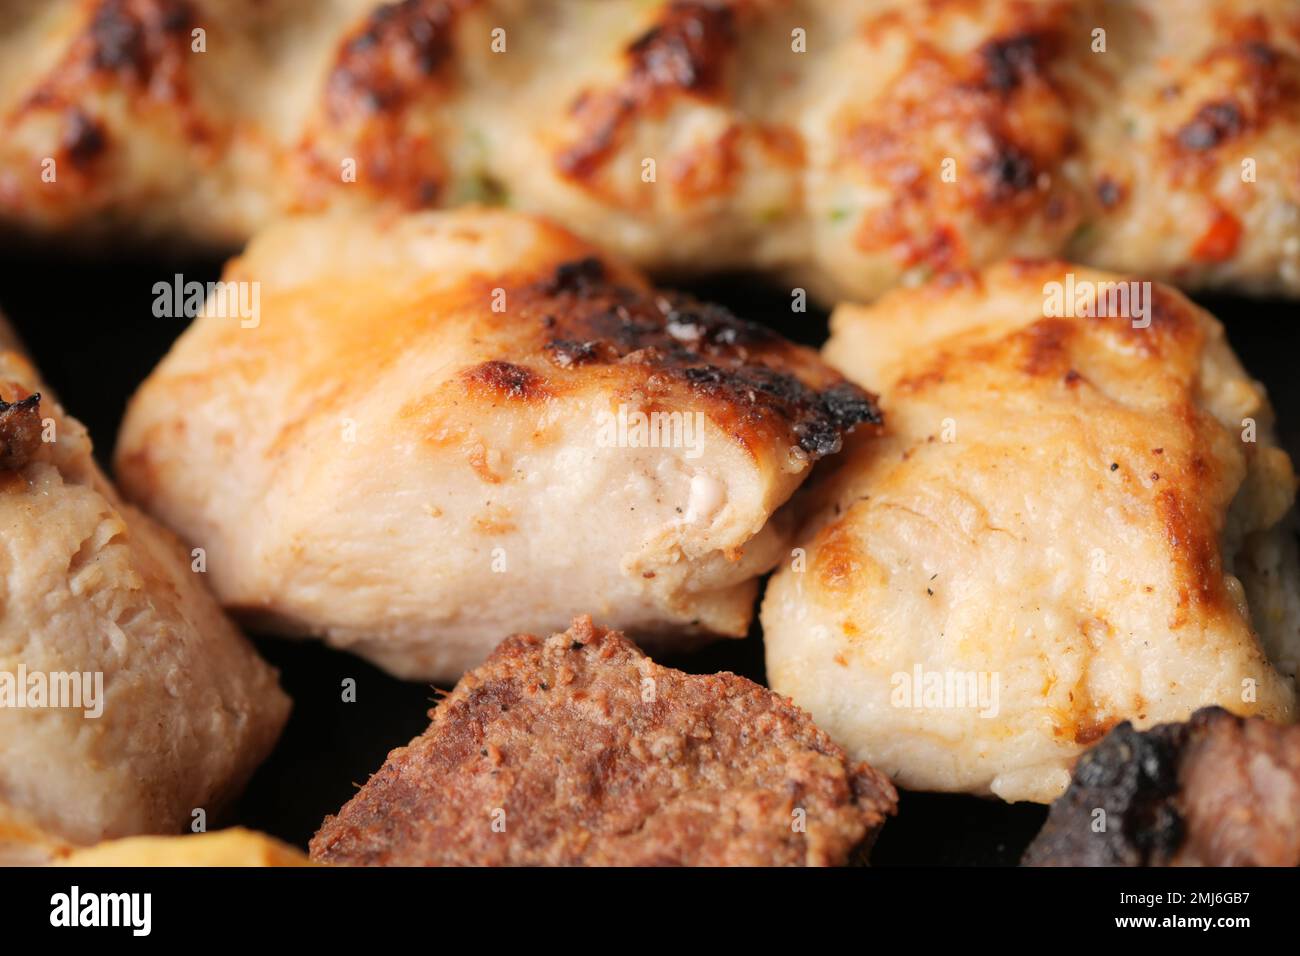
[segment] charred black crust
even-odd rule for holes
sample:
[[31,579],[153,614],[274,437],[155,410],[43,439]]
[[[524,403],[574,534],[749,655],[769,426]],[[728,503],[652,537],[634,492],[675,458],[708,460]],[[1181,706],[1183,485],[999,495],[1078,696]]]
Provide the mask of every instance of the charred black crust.
[[584,179],[592,176],[618,147],[624,132],[640,111],[651,109],[676,92],[698,97],[718,96],[723,89],[728,55],[736,40],[734,13],[729,6],[695,0],[678,0],[666,8],[659,22],[631,43],[625,50],[629,71],[624,81],[613,92],[595,93],[585,91],[572,103],[571,112],[586,119],[587,130],[582,139],[556,156],[557,169],[569,178]]
[[1103,175],[1096,181],[1096,196],[1102,207],[1108,210],[1114,208],[1120,204],[1125,197],[1125,189],[1121,184],[1108,175]]
[[606,278],[606,270],[600,259],[594,255],[580,259],[564,263],[557,267],[553,276],[543,285],[552,295],[564,292],[580,292],[604,282]]
[[814,390],[790,374],[760,365],[726,370],[711,366],[682,368],[680,375],[701,394],[778,410],[790,418],[800,448],[815,459],[840,451],[844,434],[863,423],[879,423],[881,418],[870,397],[849,383],[842,383],[822,392]]
[[339,119],[355,110],[363,114],[376,114],[398,110],[416,87],[439,74],[455,55],[451,28],[458,5],[448,0],[402,0],[377,7],[352,37],[343,42],[328,81],[327,105],[332,117]]
[[981,67],[980,82],[985,89],[1004,94],[1010,93],[1023,85],[1032,78],[1042,75],[1048,51],[1048,37],[1040,33],[1032,32],[991,39],[980,46],[977,53]]
[[842,382],[822,391],[821,398],[829,417],[840,429],[848,431],[859,424],[879,425],[883,423],[883,417],[869,394],[848,382]]
[[40,412],[41,394],[35,393],[13,403],[0,401],[0,470],[13,471],[21,468],[28,462],[41,443],[42,426]]
[[103,0],[95,10],[88,31],[91,47],[90,62],[95,69],[107,72],[127,73],[142,81],[147,79],[153,69],[153,59],[150,49],[151,32],[166,36],[177,36],[188,33],[194,20],[189,4],[181,0],[160,0],[134,5],[126,0]]
[[1262,40],[1246,40],[1239,45],[1240,54],[1247,60],[1256,66],[1266,69],[1271,69],[1279,65],[1280,56],[1277,50]]
[[552,361],[562,368],[582,366],[597,359],[599,355],[599,343],[595,341],[585,341],[581,342],[565,339],[556,339],[546,343],[544,347]]
[[740,426],[781,421],[791,429],[801,449],[814,459],[839,451],[843,436],[861,424],[878,424],[882,419],[873,395],[840,378],[819,389],[787,370],[797,356],[797,348],[763,326],[739,319],[727,309],[672,292],[647,292],[612,283],[599,259],[589,258],[561,264],[552,274],[523,292],[524,307],[537,316],[544,335],[542,348],[554,366],[565,369],[591,364],[641,365],[656,381],[673,380],[687,385],[696,394],[741,410]]
[[65,114],[65,121],[62,144],[64,150],[74,165],[80,167],[85,166],[104,153],[107,145],[107,134],[102,124],[79,108],[71,107]]
[[461,12],[476,0],[403,0],[379,6],[341,41],[325,85],[320,123],[300,144],[319,184],[338,182],[337,156],[342,148],[365,170],[363,189],[407,209],[429,208],[443,200],[452,177],[438,139],[421,130],[422,120],[451,94],[455,82],[456,24]]
[[984,180],[988,197],[995,202],[1003,202],[1035,186],[1037,175],[1033,159],[1009,141],[996,136],[993,151],[981,157],[976,164],[976,170]]
[[1267,127],[1277,116],[1287,114],[1299,95],[1292,71],[1283,69],[1284,59],[1276,49],[1263,40],[1255,38],[1228,43],[1214,49],[1199,62],[1200,69],[1215,69],[1222,65],[1235,73],[1231,94],[1200,103],[1193,115],[1167,135],[1175,159],[1185,161],[1192,170],[1213,168],[1205,162],[1213,160],[1219,147],[1240,140],[1248,134]]
[[627,49],[634,81],[699,93],[714,93],[721,84],[723,60],[715,55],[720,45],[728,47],[734,40],[733,13],[729,7],[695,0],[678,0],[667,8],[663,20],[632,42]]
[[[1053,805],[1045,825],[1023,856],[1023,866],[1168,866],[1185,842],[1188,831],[1179,808],[1181,762],[1191,740],[1204,728],[1219,719],[1235,719],[1219,707],[1201,708],[1187,723],[1159,725],[1140,733],[1127,721],[1114,728],[1097,746],[1082,756],[1076,766],[1070,787]],[[1105,810],[1105,832],[1094,832],[1095,810]]]
[[[187,136],[196,141],[204,140],[211,132],[193,108],[186,69],[189,52],[189,31],[195,19],[189,0],[96,0],[86,4],[88,15],[76,37],[57,66],[25,97],[18,111],[50,111],[58,114],[62,124],[59,155],[81,173],[90,174],[92,164],[107,153],[113,144],[104,116],[95,116],[84,107],[86,89],[113,86],[126,93],[129,107],[144,99],[167,102],[177,110]],[[77,181],[88,186],[93,181],[84,176]]]
[[1205,104],[1197,112],[1194,117],[1180,128],[1176,134],[1178,142],[1183,148],[1193,151],[1210,150],[1237,136],[1245,129],[1246,123],[1240,107],[1230,99]]
[[[1034,30],[993,38],[980,46],[976,54],[978,66],[975,86],[981,91],[999,99],[1007,99],[1034,81],[1047,82],[1047,65],[1059,44],[1059,37],[1053,32]],[[975,168],[984,186],[983,198],[994,206],[1006,204],[1037,185],[1038,165],[1030,153],[1018,146],[999,121],[990,125],[991,147],[976,159]]]
[[125,68],[138,69],[143,60],[145,51],[143,32],[141,25],[134,17],[128,15],[125,4],[119,0],[110,0],[96,10],[91,22],[89,34],[94,44],[92,61],[97,69],[116,70]]

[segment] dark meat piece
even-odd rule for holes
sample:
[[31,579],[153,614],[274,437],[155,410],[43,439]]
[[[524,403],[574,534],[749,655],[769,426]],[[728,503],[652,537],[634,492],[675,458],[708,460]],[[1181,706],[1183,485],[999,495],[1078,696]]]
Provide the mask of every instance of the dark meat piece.
[[431,727],[408,746],[397,749],[361,791],[311,841],[311,857],[321,863],[361,865],[836,865],[864,854],[885,818],[895,810],[896,793],[887,779],[865,764],[850,765],[841,750],[788,700],[731,673],[697,676],[658,666],[622,635],[580,617],[568,631],[543,640],[526,634],[509,637],[433,711]]
[[1053,804],[1046,824],[1023,858],[1024,865],[1139,866],[1300,866],[1300,727],[1278,725],[1257,718],[1241,719],[1219,708],[1203,708],[1186,723],[1159,725],[1146,732],[1136,732],[1128,722],[1119,725],[1097,746],[1079,760],[1070,789]]
[[40,410],[41,397],[38,392],[14,402],[0,401],[0,470],[18,470],[26,464],[41,445],[42,420]]

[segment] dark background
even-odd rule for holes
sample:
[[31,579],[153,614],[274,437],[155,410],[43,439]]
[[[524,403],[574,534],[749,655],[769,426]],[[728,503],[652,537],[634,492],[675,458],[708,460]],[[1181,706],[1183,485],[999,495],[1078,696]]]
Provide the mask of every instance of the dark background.
[[[98,260],[30,246],[0,253],[0,310],[7,313],[66,409],[89,427],[101,464],[107,465],[125,402],[183,329],[187,320],[154,318],[152,285],[181,271],[188,282],[217,279],[221,261],[216,257],[160,263],[159,257],[125,253]],[[239,805],[226,821],[260,829],[304,847],[326,814],[336,811],[383,761],[389,751],[423,731],[434,694],[429,686],[398,681],[358,659],[315,643],[255,638],[263,654],[281,669],[282,683],[295,702],[292,716],[277,750],[256,775]],[[885,827],[872,860],[874,864],[1013,864],[1045,818],[1045,808],[960,796],[904,793],[898,817]],[[1300,381],[1295,364],[1300,352],[1300,320],[1294,303],[1205,296],[1198,300],[1226,322],[1230,339],[1247,368],[1266,384],[1279,416],[1281,441],[1294,456],[1300,447]],[[795,340],[818,346],[826,336],[826,312],[790,313],[788,289],[771,287],[754,277],[730,277],[691,287],[697,294],[727,304],[744,317],[770,324]],[[700,674],[727,669],[763,682],[762,640],[756,625],[748,640],[718,643],[692,656],[663,659],[663,663]],[[341,702],[341,681],[349,676],[357,681],[357,703]]]

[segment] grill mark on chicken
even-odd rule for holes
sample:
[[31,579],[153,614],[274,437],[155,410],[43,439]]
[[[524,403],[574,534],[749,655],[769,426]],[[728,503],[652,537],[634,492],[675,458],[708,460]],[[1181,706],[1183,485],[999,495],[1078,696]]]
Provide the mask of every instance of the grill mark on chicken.
[[541,376],[524,367],[505,361],[491,360],[472,367],[461,374],[462,378],[473,387],[478,387],[495,396],[513,400],[536,401],[548,397],[551,393]]
[[[874,400],[807,349],[689,297],[656,290],[643,276],[546,221],[495,209],[387,217],[332,215],[286,221],[260,237],[225,272],[226,281],[262,281],[262,325],[254,337],[210,316],[198,318],[173,355],[197,348],[198,365],[184,371],[166,360],[132,401],[117,448],[122,486],[186,535],[205,537],[211,553],[267,552],[278,580],[244,575],[247,565],[215,563],[207,578],[233,607],[257,609],[260,626],[317,634],[411,678],[452,679],[479,663],[509,628],[548,632],[599,602],[610,620],[660,647],[689,647],[707,636],[742,636],[749,629],[758,577],[780,560],[791,528],[776,511],[810,475],[812,460],[837,448],[844,434],[880,419]],[[332,527],[337,486],[383,504],[383,522]],[[326,567],[340,534],[371,569],[362,588]],[[190,492],[232,469],[244,477],[238,496],[197,502]],[[364,441],[386,460],[379,470],[366,458],[328,454],[341,420],[344,440]],[[512,585],[502,593],[498,568],[471,556],[487,541],[507,548]],[[196,530],[209,506],[231,511],[217,537]],[[547,583],[556,561],[584,570],[554,587]],[[239,448],[230,441],[232,418],[206,414],[223,406],[242,421]],[[288,473],[310,475],[311,494],[294,495]],[[448,542],[435,561],[424,560],[429,534]],[[596,496],[610,504],[601,518],[582,507]],[[239,394],[209,406],[197,394]],[[323,499],[330,517],[312,516]],[[484,614],[464,612],[487,601]],[[283,520],[261,521],[265,509]],[[308,583],[320,573],[332,584]]]
[[755,432],[789,427],[803,452],[816,459],[837,451],[844,435],[860,425],[880,425],[882,418],[874,396],[842,378],[809,385],[790,370],[813,355],[785,341],[766,327],[739,319],[728,310],[673,292],[647,292],[612,282],[599,259],[589,258],[561,264],[552,276],[508,295],[508,300],[526,316],[539,316],[544,336],[542,349],[555,366],[566,369],[601,364],[643,368],[654,386],[677,380],[708,404],[741,440]]
[[1206,104],[1200,108],[1193,119],[1179,129],[1177,136],[1179,144],[1189,150],[1197,151],[1211,149],[1240,134],[1244,127],[1244,118],[1238,105],[1231,100]]
[[637,116],[658,114],[678,93],[706,99],[718,96],[722,89],[726,66],[736,41],[734,13],[731,7],[688,0],[679,0],[665,10],[660,22],[627,46],[625,53],[629,71],[619,88],[611,92],[582,91],[569,109],[584,130],[578,141],[557,153],[556,166],[563,175],[577,181],[589,180],[620,146]]
[[326,107],[332,120],[341,121],[347,117],[399,111],[408,101],[413,91],[445,75],[454,53],[451,30],[455,15],[465,4],[446,0],[404,0],[378,7],[356,31],[341,44],[339,55],[326,83]]
[[[1016,367],[1029,377],[1063,377],[1069,372],[1070,348],[1081,327],[1075,320],[1049,318],[1039,320],[1010,334],[1003,340],[977,344],[961,357],[940,346],[929,363],[917,363],[918,369],[903,376],[894,385],[894,392],[902,394],[923,391],[959,374],[963,364],[970,362],[1001,363],[1010,350],[1017,350],[1021,357]],[[1185,301],[1167,288],[1154,284],[1150,288],[1148,326],[1134,328],[1133,302],[1114,315],[1098,316],[1083,321],[1103,324],[1118,338],[1147,356],[1158,357],[1197,343],[1201,332]],[[1056,261],[1020,259],[1009,261],[1008,266],[1019,276],[1041,275],[1045,277],[1057,275],[1069,267]],[[939,287],[978,282],[978,276],[956,271],[935,280]],[[1083,377],[1075,369],[1073,382]],[[1115,282],[1136,281],[1115,277]]]
[[[174,0],[89,0],[71,6],[74,30],[44,31],[37,15],[21,15],[0,45],[53,44],[15,84],[0,140],[0,217],[17,228],[184,239],[229,250],[283,212],[369,205],[400,210],[467,201],[509,202],[552,217],[663,274],[760,267],[790,274],[819,299],[868,299],[919,274],[978,267],[1012,254],[1067,255],[1114,271],[1138,271],[1185,285],[1295,294],[1300,285],[1287,209],[1300,201],[1290,159],[1300,128],[1300,35],[1284,0],[1265,0],[1244,14],[1228,0],[1197,0],[1185,9],[1149,0],[1132,5],[1072,0],[977,3],[814,3],[806,10],[815,57],[794,57],[788,50],[789,4],[690,0],[587,17],[559,5],[450,0],[318,5],[300,19],[254,4],[196,4]],[[91,163],[51,187],[32,171],[62,153],[60,117],[72,106],[105,124],[113,162]],[[182,23],[210,28],[214,47],[200,58],[191,53]],[[1237,166],[1246,156],[1275,172],[1243,189]],[[1092,54],[1087,30],[1105,27],[1118,56]],[[265,95],[228,95],[220,77],[232,73]],[[498,23],[511,34],[508,55],[492,52],[488,32]],[[637,162],[656,159],[659,188],[638,181]],[[1183,234],[1191,221],[1204,221],[1208,239]],[[50,109],[55,122],[28,121],[33,108]],[[939,178],[946,158],[956,160],[954,181]],[[356,179],[339,175],[344,159],[356,160]],[[1134,42],[1150,48],[1148,58],[1128,55]],[[1104,174],[1127,193],[1097,187]],[[1210,219],[1216,205],[1236,217]]]
[[680,89],[701,94],[712,94],[719,90],[726,51],[735,41],[733,11],[729,7],[716,4],[680,0],[669,6],[662,21],[628,46],[632,85],[649,89]]
[[[1073,741],[1078,744],[1089,746],[1101,739],[1115,726],[1116,720],[1101,720],[1088,723],[1080,723],[1071,728],[1064,728],[1065,732],[1070,733]],[[1062,731],[1058,727],[1058,732]]]
[[987,195],[993,203],[1003,203],[1011,200],[1014,196],[1031,188],[1035,183],[1037,175],[1033,159],[1023,151],[1001,136],[995,136],[991,150],[976,160],[975,169],[987,182]]
[[142,26],[137,19],[127,14],[126,4],[117,0],[110,0],[100,6],[92,18],[89,33],[93,46],[92,61],[97,68],[111,71],[128,70],[140,76],[147,68]]
[[[923,265],[939,272],[969,267],[971,253],[960,230],[952,224],[967,211],[986,224],[1038,215],[1055,224],[1067,224],[1078,217],[1077,202],[1059,189],[1039,190],[1039,173],[1056,168],[1078,149],[1077,137],[1065,121],[1069,104],[1047,66],[1051,53],[1061,46],[1061,22],[1042,22],[1039,26],[996,36],[965,55],[951,54],[924,40],[915,43],[905,64],[875,109],[863,112],[841,137],[840,152],[846,173],[885,188],[893,198],[864,215],[853,237],[861,250],[891,255],[904,267]],[[954,158],[957,163],[953,182],[940,182],[927,172]],[[1047,118],[1032,130],[1011,120],[1024,111]],[[955,129],[965,149],[955,154],[947,136],[936,138],[936,129]],[[1031,25],[1035,17],[1028,11],[1017,8]]]
[[[1078,761],[1069,790],[1053,804],[1044,827],[1023,856],[1024,866],[1300,865],[1300,729],[1235,716],[1218,707],[1199,709],[1186,723],[1162,724],[1140,733],[1126,720]],[[1094,831],[1097,809],[1106,812],[1105,831]]]
[[22,399],[12,402],[0,400],[0,470],[9,471],[20,470],[31,459],[42,443],[42,420],[40,410],[41,394],[33,393]]
[[[424,734],[395,752],[336,817],[328,817],[310,844],[315,861],[348,865],[716,865],[839,865],[866,851],[897,801],[889,780],[865,764],[855,764],[799,710],[783,698],[734,674],[690,675],[657,665],[621,634],[582,618],[546,641],[527,634],[509,637],[430,712],[432,724]],[[806,813],[807,833],[795,833],[789,822],[798,808]],[[505,813],[505,833],[493,832],[491,807]]]
[[14,125],[33,115],[46,112],[58,114],[60,131],[56,159],[66,159],[77,174],[63,182],[60,194],[84,200],[98,192],[95,175],[103,166],[95,162],[108,154],[115,140],[94,102],[106,91],[119,90],[130,110],[139,114],[148,103],[168,104],[176,109],[179,128],[189,144],[200,146],[208,142],[212,134],[208,123],[200,116],[193,98],[187,65],[191,25],[195,20],[191,5],[183,0],[102,0],[91,8],[85,25],[70,46],[56,69],[40,80],[8,119]]
[[64,133],[62,143],[64,153],[76,167],[85,167],[105,152],[108,144],[107,134],[104,125],[75,106],[66,111],[64,118]]
[[563,368],[570,368],[584,365],[596,359],[598,352],[598,343],[593,341],[580,342],[564,339],[554,339],[543,346],[553,362]]
[[1128,189],[1109,175],[1104,174],[1097,180],[1095,188],[1097,199],[1104,209],[1114,209],[1125,199]]
[[22,102],[19,114],[28,110],[80,105],[83,93],[106,82],[117,82],[132,93],[133,100],[143,97],[188,105],[188,82],[184,61],[189,52],[190,27],[194,19],[190,5],[182,0],[102,0],[93,8],[86,26],[69,47],[58,68],[43,78]]
[[1200,103],[1191,114],[1168,138],[1173,159],[1173,174],[1176,181],[1182,182],[1215,169],[1215,160],[1221,149],[1265,128],[1279,115],[1296,115],[1295,103],[1300,96],[1295,80],[1295,71],[1285,72],[1281,52],[1264,40],[1256,38],[1235,41],[1215,48],[1198,62],[1197,71],[1224,71],[1233,77],[1232,95],[1212,98]]
[[820,587],[831,593],[845,593],[853,589],[866,568],[869,560],[859,547],[857,541],[844,523],[830,523],[819,532],[813,549],[812,568],[815,579]]
[[1179,610],[1169,626],[1176,629],[1185,624],[1191,614],[1211,611],[1224,607],[1228,599],[1223,587],[1222,571],[1214,525],[1208,521],[1197,504],[1198,477],[1195,468],[1188,467],[1182,474],[1184,480],[1180,490],[1163,489],[1155,497],[1156,508],[1163,521],[1170,548],[1180,554],[1181,559],[1177,566],[1179,581]]
[[351,185],[392,199],[403,208],[414,209],[432,206],[442,198],[449,178],[435,110],[453,91],[456,52],[453,34],[460,15],[477,0],[404,0],[378,7],[340,44],[325,86],[323,118],[300,145],[300,152],[312,178],[306,205],[313,208],[322,204],[318,189],[339,183],[338,164],[344,156],[357,162],[357,181]]
[[1007,93],[1018,88],[1030,79],[1043,75],[1043,65],[1050,57],[1050,53],[1057,45],[1054,38],[1043,32],[1032,32],[995,38],[981,45],[978,52],[983,71],[981,82],[983,87],[1001,93]]
[[1064,376],[1070,360],[1069,345],[1074,333],[1074,323],[1064,319],[1045,319],[1031,325],[1022,333],[1026,344],[1025,357],[1021,368],[1027,376]]
[[558,294],[564,292],[583,293],[589,289],[598,287],[606,280],[606,272],[603,264],[597,256],[588,256],[583,258],[560,264],[551,278],[545,282],[544,287],[550,294]]
[[134,82],[142,85],[148,83],[164,65],[167,49],[188,38],[195,17],[190,5],[182,0],[104,0],[96,9],[87,32],[89,43],[89,59],[95,69],[128,77]]

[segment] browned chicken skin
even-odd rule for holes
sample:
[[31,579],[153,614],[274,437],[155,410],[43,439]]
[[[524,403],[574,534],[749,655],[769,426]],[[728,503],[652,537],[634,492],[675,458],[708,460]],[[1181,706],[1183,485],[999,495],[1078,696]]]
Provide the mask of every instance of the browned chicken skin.
[[551,0],[327,0],[306,5],[288,0],[8,0],[0,6],[0,221],[40,232],[184,238],[229,249],[280,213],[362,205],[411,210],[488,200],[547,215],[649,269],[668,273],[752,267],[782,273],[828,299],[864,299],[946,269],[978,267],[1010,255],[1055,256],[1193,286],[1300,294],[1300,12],[1290,0],[682,0],[670,2]]
[[[797,510],[807,516],[791,556],[766,585],[762,615],[768,682],[808,711],[854,757],[872,762],[905,788],[994,794],[1008,800],[1052,801],[1065,789],[1076,757],[1126,718],[1143,729],[1215,703],[1241,714],[1294,723],[1300,644],[1300,586],[1294,526],[1295,472],[1275,436],[1267,395],[1240,365],[1218,321],[1173,289],[1063,263],[1015,261],[888,294],[870,307],[843,305],[834,313],[826,360],[881,396],[885,426],[863,443],[853,441],[800,493]],[[1049,314],[1045,290],[1072,286],[1101,295],[1105,315]],[[1112,310],[1101,289],[1137,292]]]
[[549,223],[502,211],[463,211],[381,219],[333,216],[288,222],[265,232],[228,268],[225,279],[261,289],[257,323],[210,312],[198,318],[131,401],[119,440],[116,466],[126,492],[209,554],[208,577],[223,602],[266,627],[319,637],[367,656],[401,676],[451,680],[481,661],[505,632],[562,628],[575,614],[595,613],[657,646],[747,633],[759,577],[781,559],[790,529],[780,509],[819,458],[839,450],[842,435],[879,419],[872,399],[806,350],[716,307],[652,288],[644,278]]

